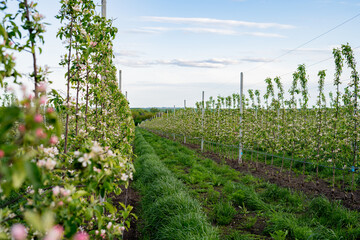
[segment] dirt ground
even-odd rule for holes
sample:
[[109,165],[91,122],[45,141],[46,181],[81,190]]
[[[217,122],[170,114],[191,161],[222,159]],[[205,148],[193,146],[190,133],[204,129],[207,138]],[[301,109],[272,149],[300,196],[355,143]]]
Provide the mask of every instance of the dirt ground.
[[[331,200],[341,200],[342,205],[352,210],[360,211],[360,190],[357,190],[351,193],[337,188],[333,191],[329,183],[321,179],[315,179],[312,177],[313,181],[306,181],[308,176],[298,176],[294,173],[286,169],[281,170],[279,167],[268,165],[259,161],[256,166],[255,162],[244,160],[243,164],[238,164],[237,160],[233,159],[223,158],[218,154],[211,152],[200,152],[200,146],[192,144],[182,144],[192,149],[197,151],[199,155],[209,158],[220,164],[224,162],[236,170],[243,173],[249,173],[256,177],[267,180],[268,181],[279,186],[289,188],[296,191],[300,191],[310,196],[324,196]],[[139,212],[140,194],[131,188],[131,183],[128,189],[123,189],[123,193],[115,198],[114,203],[116,206],[116,202],[122,202],[134,207],[132,212],[136,214]],[[141,237],[140,231],[137,229],[139,225],[136,219],[132,217],[130,229],[124,233],[123,238],[125,240],[133,240],[140,239]],[[260,219],[251,227],[250,232],[256,234],[263,231],[266,223]],[[235,226],[237,222],[242,222],[234,220]]]
[[[139,193],[134,190],[131,186],[131,183],[128,189],[122,188],[123,192],[118,196],[116,196],[113,203],[117,208],[122,207],[117,203],[121,202],[134,207],[133,208],[132,212],[136,215],[138,214],[139,210],[140,197]],[[125,229],[122,240],[135,240],[140,239],[141,234],[140,233],[137,228],[138,227],[138,223],[136,219],[135,218],[131,216],[131,222],[130,227],[127,232]]]
[[264,179],[279,186],[284,187],[303,192],[308,195],[313,196],[324,196],[331,200],[341,200],[344,206],[352,210],[360,211],[360,189],[353,192],[347,192],[337,188],[336,187],[333,192],[330,184],[322,179],[314,179],[311,181],[306,181],[308,175],[302,176],[298,176],[294,173],[286,169],[281,170],[279,167],[268,165],[259,161],[257,167],[254,161],[248,161],[244,160],[243,164],[239,164],[237,160],[224,158],[213,152],[206,152],[202,153],[199,146],[191,144],[184,144],[188,147],[197,151],[201,155],[211,159],[219,163],[225,162],[234,169],[241,172],[250,173],[256,177]]

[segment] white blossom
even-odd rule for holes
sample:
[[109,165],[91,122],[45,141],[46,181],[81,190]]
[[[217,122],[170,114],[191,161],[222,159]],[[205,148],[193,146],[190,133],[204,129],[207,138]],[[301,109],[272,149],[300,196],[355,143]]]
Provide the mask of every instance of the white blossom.
[[82,158],[81,156],[78,160],[81,164],[82,162],[82,166],[84,167],[87,167],[88,164],[91,164],[90,158],[89,154],[85,153]]
[[95,141],[94,140],[93,145],[91,149],[94,154],[101,154],[103,151],[102,147]]
[[123,173],[121,176],[121,180],[123,181],[127,181],[129,177],[127,174]]
[[81,7],[79,5],[75,5],[73,8],[74,11],[80,12],[81,11]]

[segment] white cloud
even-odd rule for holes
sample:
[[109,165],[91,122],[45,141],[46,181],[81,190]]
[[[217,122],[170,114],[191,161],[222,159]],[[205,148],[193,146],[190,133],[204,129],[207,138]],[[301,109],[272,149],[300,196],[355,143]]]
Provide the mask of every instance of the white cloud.
[[214,82],[210,81],[201,81],[193,82],[195,81],[187,82],[176,82],[152,81],[148,80],[150,81],[138,81],[129,83],[128,86],[140,87],[151,88],[180,88],[197,87],[201,87],[206,86],[209,88],[213,87],[215,88],[220,86],[218,85],[224,86],[224,85],[228,86],[232,86],[235,84],[231,83],[227,83],[227,82],[219,84],[218,80]]
[[255,32],[244,32],[243,33],[239,33],[239,34],[243,35],[259,37],[276,38],[286,38],[286,36],[280,34],[272,33]]
[[172,23],[176,24],[209,25],[218,25],[230,27],[246,27],[266,29],[267,28],[290,29],[296,28],[294,27],[296,26],[286,24],[270,23],[251,22],[234,20],[226,20],[210,18],[194,18],[172,17],[162,17],[150,16],[146,16],[142,18],[146,21],[153,22]]
[[214,34],[229,35],[234,35],[239,34],[236,31],[232,30],[225,29],[207,28],[181,28],[182,31],[197,33],[210,33]]
[[218,59],[212,58],[214,59],[198,60],[194,61],[188,60],[179,59],[175,59],[168,61],[159,61],[159,64],[166,64],[179,66],[184,67],[188,67],[207,68],[221,68],[230,65],[238,64],[239,62],[240,61],[229,59]]
[[124,57],[141,57],[139,56],[143,55],[145,54],[137,51],[125,50],[117,50],[119,51],[115,51],[114,54],[115,56]]
[[227,66],[236,65],[240,64],[242,62],[270,62],[270,59],[260,58],[253,58],[247,57],[249,58],[236,59],[218,58],[214,58],[199,60],[172,59],[170,60],[138,60],[120,59],[116,59],[116,63],[122,65],[130,67],[150,67],[156,65],[169,65],[181,67],[202,68],[223,68]]
[[271,62],[275,61],[272,59],[262,58],[258,58],[249,57],[241,59],[242,61],[247,62],[252,62],[261,63]]
[[160,33],[159,31],[151,30],[144,28],[138,28],[136,29],[132,29],[124,31],[127,33],[138,34],[155,34]]
[[117,59],[116,57],[115,62],[117,64],[122,65],[130,67],[149,67],[153,65],[154,65],[154,63],[153,61],[145,60],[135,60],[123,59],[125,58]]
[[170,60],[137,60],[137,61],[126,59],[118,59],[117,58],[116,63],[131,67],[149,67],[155,65],[170,65],[182,67],[208,68],[221,68],[230,65],[238,64],[241,61],[230,59],[225,59],[211,58],[213,59],[197,60],[174,59]]
[[259,37],[274,38],[286,38],[286,36],[279,34],[274,33],[256,32],[239,32],[231,29],[217,28],[191,28],[193,27],[187,28],[174,28],[154,27],[141,27],[143,28],[129,30],[125,32],[132,33],[153,34],[157,34],[165,32],[176,31],[180,31],[193,33],[206,34],[232,35],[242,35]]

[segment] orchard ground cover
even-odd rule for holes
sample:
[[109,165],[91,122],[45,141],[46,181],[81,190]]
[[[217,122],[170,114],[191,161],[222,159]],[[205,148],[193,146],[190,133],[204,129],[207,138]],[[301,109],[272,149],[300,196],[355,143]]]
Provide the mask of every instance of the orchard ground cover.
[[255,176],[266,180],[277,185],[295,190],[301,191],[309,195],[316,196],[326,196],[329,200],[337,201],[346,207],[352,210],[360,210],[360,190],[358,189],[352,192],[354,196],[350,197],[350,191],[344,191],[344,182],[342,178],[344,178],[344,171],[339,177],[338,182],[342,184],[333,188],[331,182],[326,178],[332,174],[332,169],[326,168],[319,168],[319,175],[323,178],[317,178],[310,170],[307,175],[303,175],[303,167],[302,162],[295,163],[293,166],[292,171],[289,171],[290,162],[283,163],[281,158],[274,158],[272,165],[267,164],[271,161],[271,157],[265,157],[263,152],[250,152],[244,151],[243,159],[243,163],[239,164],[237,156],[238,152],[238,148],[235,146],[227,146],[205,142],[203,151],[201,151],[201,140],[198,138],[186,138],[186,143],[184,144],[184,137],[179,135],[169,134],[158,131],[151,131],[156,134],[178,142],[188,147],[195,150],[200,154],[214,160],[215,161],[220,164],[225,163],[240,172],[248,172]]
[[154,150],[147,142],[139,131],[137,131],[135,141],[135,152],[138,156],[135,162],[136,175],[134,176],[135,180],[135,187],[138,189],[141,196],[141,209],[139,215],[141,220],[139,229],[141,229],[142,239],[177,239],[181,240],[186,239],[192,240],[203,239],[213,240],[218,239],[217,230],[211,226],[207,219],[199,202],[191,197],[188,190],[182,182],[176,178],[172,174],[159,159]]
[[187,148],[178,143],[160,137],[145,130],[140,130],[144,137],[153,148],[161,160],[172,172],[175,176],[183,181],[191,191],[192,195],[200,201],[213,225],[219,227],[221,234],[221,239],[287,239],[334,239],[356,239],[360,237],[359,213],[345,208],[336,202],[331,203],[324,197],[309,197],[302,193],[279,187],[264,180],[255,177],[247,173],[241,173],[228,166],[200,156],[194,151]]

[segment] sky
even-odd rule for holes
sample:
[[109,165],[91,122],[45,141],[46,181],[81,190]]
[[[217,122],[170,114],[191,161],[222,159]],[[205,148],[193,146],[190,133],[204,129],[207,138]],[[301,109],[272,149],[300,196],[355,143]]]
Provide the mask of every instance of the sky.
[[[107,0],[107,17],[114,20],[114,26],[119,29],[114,45],[116,67],[122,71],[122,90],[127,92],[130,107],[183,107],[185,99],[188,107],[193,107],[197,101],[201,101],[201,93],[205,90],[205,98],[221,95],[225,96],[239,92],[240,71],[244,73],[244,93],[249,89],[258,89],[265,93],[265,78],[280,76],[287,92],[292,80],[292,74],[299,64],[306,64],[309,77],[310,104],[315,104],[317,92],[318,70],[326,70],[327,76],[325,82],[326,92],[333,91],[334,65],[332,57],[332,48],[348,43],[354,48],[356,59],[360,60],[360,33],[359,29],[360,17],[360,0],[301,0],[146,0]],[[43,52],[39,57],[39,65],[48,65],[52,72],[48,78],[53,81],[52,88],[65,92],[65,69],[59,66],[61,56],[66,52],[61,40],[56,38],[56,33],[61,25],[55,17],[60,7],[59,0],[38,0],[38,9],[48,23]],[[17,56],[17,66],[21,73],[30,73],[32,64],[30,54],[23,53]],[[344,86],[349,82],[349,72],[345,71],[343,76]],[[93,0],[98,4],[97,11],[101,10],[101,0]],[[10,0],[9,12],[17,2]]]

